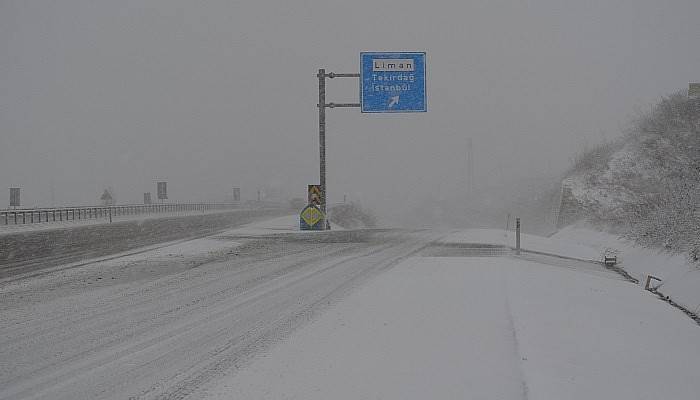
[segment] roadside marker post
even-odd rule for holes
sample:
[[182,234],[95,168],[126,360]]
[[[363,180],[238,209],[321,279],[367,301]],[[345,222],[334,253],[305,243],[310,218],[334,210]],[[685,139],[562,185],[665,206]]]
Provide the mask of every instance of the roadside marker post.
[[516,218],[516,255],[520,255],[521,246],[520,245],[520,236],[521,228],[520,217]]

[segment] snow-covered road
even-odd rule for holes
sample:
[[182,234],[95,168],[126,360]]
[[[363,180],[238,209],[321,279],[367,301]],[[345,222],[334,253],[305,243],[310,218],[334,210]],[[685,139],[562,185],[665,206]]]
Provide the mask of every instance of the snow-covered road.
[[544,257],[541,263],[512,258],[412,257],[375,279],[314,322],[294,333],[289,339],[245,369],[228,375],[204,391],[202,397],[210,399],[573,399],[697,399],[700,387],[697,377],[700,366],[700,329],[692,320],[640,288],[601,268],[597,271]]
[[429,233],[333,233],[253,239],[237,239],[230,234],[213,239],[224,245],[201,244],[215,251],[166,252],[162,249],[123,260],[115,259],[54,272],[24,280],[12,280],[0,285],[0,399],[34,398],[57,399],[138,398],[181,398],[194,392],[222,373],[236,369],[368,279],[419,249],[436,236]]
[[[69,268],[59,268],[31,278],[0,281],[0,399],[182,399],[349,399],[366,398],[397,399],[455,398],[464,399],[696,399],[700,389],[700,328],[684,314],[598,264],[538,254],[514,256],[487,232],[464,232],[448,236],[431,231],[373,231],[291,232],[295,218],[282,218],[205,238]],[[569,247],[539,239],[546,252],[566,251]],[[470,247],[460,250],[460,242],[500,245],[484,251]]]

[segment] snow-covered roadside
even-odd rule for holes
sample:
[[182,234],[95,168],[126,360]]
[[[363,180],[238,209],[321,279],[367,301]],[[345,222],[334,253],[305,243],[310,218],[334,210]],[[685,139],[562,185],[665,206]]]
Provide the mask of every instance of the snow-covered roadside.
[[[617,253],[619,266],[639,281],[641,286],[645,286],[647,274],[663,280],[658,289],[661,293],[695,314],[700,313],[700,269],[688,263],[684,255],[674,255],[638,246],[615,235],[577,226],[569,226],[548,237],[525,234],[521,234],[521,249],[585,260],[601,261],[606,252]],[[495,229],[475,229],[462,231],[450,235],[441,242],[448,244],[473,243],[498,244],[515,248],[515,232]]]
[[[524,250],[559,255],[583,260],[600,261],[602,257],[602,253],[598,248],[579,242],[569,240],[569,238],[545,237],[523,233],[521,236],[521,248]],[[497,244],[515,248],[516,244],[516,237],[515,232],[496,229],[470,229],[457,232],[449,235],[440,242],[444,244],[463,244],[467,243],[482,244]]]
[[361,288],[336,306],[251,363],[208,388],[203,396],[210,399],[250,398],[263,399],[346,399],[369,398],[396,399],[456,398],[511,399],[580,399],[603,398],[628,399],[694,399],[700,389],[700,381],[694,378],[700,366],[700,331],[695,324],[678,311],[657,300],[654,296],[613,275],[601,276],[510,258],[415,257],[406,260]]
[[[696,314],[700,311],[700,269],[690,264],[684,256],[668,254],[656,249],[643,248],[612,234],[596,231],[588,228],[573,226],[569,226],[556,233],[551,239],[564,242],[574,243],[580,246],[592,248],[595,252],[602,253],[608,248],[618,252],[618,258],[621,263],[620,266],[632,276],[639,280],[642,287],[646,282],[646,276],[650,274],[663,280],[658,287],[659,292]],[[653,282],[656,286],[659,282]]]
[[[306,234],[317,234],[325,231],[300,231],[300,218],[298,214],[293,214],[266,220],[252,223],[223,232],[222,236],[255,236],[294,232]],[[335,223],[332,227],[332,231],[341,231],[346,230]]]
[[279,233],[299,231],[299,216],[295,214],[284,216],[251,223],[232,229],[226,231],[221,234],[223,236],[230,236],[237,235],[242,236],[249,235],[253,236],[264,235]]

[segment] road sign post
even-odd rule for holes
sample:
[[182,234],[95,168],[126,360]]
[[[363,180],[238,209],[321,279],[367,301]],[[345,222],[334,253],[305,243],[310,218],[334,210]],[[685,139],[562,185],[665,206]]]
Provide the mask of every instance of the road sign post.
[[163,200],[168,199],[167,192],[167,182],[158,182],[157,185],[157,195],[158,199],[162,201]]
[[326,181],[326,133],[325,108],[337,108],[360,107],[360,103],[326,103],[325,88],[325,79],[328,78],[332,79],[337,77],[341,78],[346,77],[354,77],[359,78],[361,74],[353,73],[326,73],[325,69],[319,69],[317,75],[319,83],[319,95],[318,99],[319,117],[319,173],[320,189],[321,193],[320,198],[321,203],[320,210],[324,215],[326,214],[327,194],[328,193]]
[[20,202],[20,188],[10,188],[10,207],[20,207],[21,203]]
[[[319,69],[317,74],[318,82],[319,134],[319,156],[320,210],[326,217],[328,192],[326,177],[326,108],[361,108],[362,112],[377,113],[427,112],[426,89],[426,52],[361,52],[360,57],[361,73],[326,73],[326,69]],[[326,78],[360,78],[360,103],[326,103]],[[326,228],[331,229],[327,223]]]

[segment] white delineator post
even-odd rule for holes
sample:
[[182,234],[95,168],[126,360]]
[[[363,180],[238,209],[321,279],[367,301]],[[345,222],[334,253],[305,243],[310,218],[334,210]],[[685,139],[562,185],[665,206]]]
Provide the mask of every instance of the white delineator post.
[[521,250],[520,241],[520,232],[521,230],[520,217],[516,218],[516,254],[519,255],[520,255],[520,248]]

